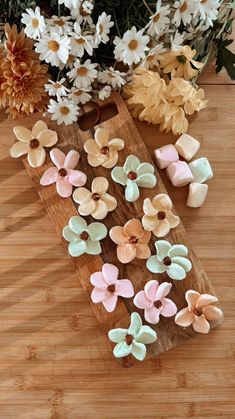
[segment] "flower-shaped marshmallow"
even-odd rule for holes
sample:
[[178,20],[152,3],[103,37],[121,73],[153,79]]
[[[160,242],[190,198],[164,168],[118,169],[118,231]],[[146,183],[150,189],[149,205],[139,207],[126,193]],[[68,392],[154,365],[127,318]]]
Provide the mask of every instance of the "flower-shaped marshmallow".
[[216,297],[209,294],[201,294],[193,290],[189,290],[185,292],[185,296],[188,306],[177,313],[175,317],[175,323],[180,326],[187,327],[191,325],[196,332],[205,334],[209,332],[210,328],[210,324],[209,321],[214,321],[222,319],[223,315],[222,311],[217,307],[213,305],[215,303],[219,301]]
[[83,216],[92,215],[93,218],[100,220],[105,218],[108,212],[113,211],[117,206],[117,201],[114,197],[107,193],[108,188],[109,184],[108,180],[104,177],[97,177],[93,179],[91,187],[91,191],[83,187],[76,189],[73,194],[73,198],[75,202],[79,204],[78,208],[78,212]]
[[46,157],[46,153],[44,147],[52,147],[57,143],[58,139],[56,132],[48,129],[47,124],[43,121],[37,121],[34,125],[31,131],[23,126],[17,126],[13,128],[13,132],[19,141],[11,147],[10,152],[11,157],[17,158],[23,155],[27,155],[28,162],[31,167],[38,167],[43,165],[45,161]]
[[117,166],[112,170],[111,175],[114,181],[124,186],[125,186],[125,199],[129,202],[134,202],[138,199],[140,194],[139,187],[152,188],[156,185],[157,181],[156,177],[154,174],[154,168],[152,164],[146,163],[141,163],[137,157],[133,155],[129,155],[127,158],[123,167]]
[[188,248],[184,245],[180,244],[176,244],[172,245],[167,241],[159,240],[155,242],[157,254],[149,258],[146,265],[150,272],[157,273],[162,273],[166,272],[171,279],[180,280],[184,279],[186,277],[186,273],[190,271],[192,267],[191,261],[185,257],[188,255]]
[[128,263],[136,258],[145,259],[149,258],[151,253],[149,248],[148,243],[151,237],[151,233],[144,230],[139,220],[135,219],[132,219],[125,224],[124,227],[120,226],[116,226],[112,227],[109,233],[110,237],[113,242],[117,244],[117,256],[120,262],[124,263]]
[[62,197],[68,197],[72,195],[73,186],[82,186],[86,183],[87,177],[84,173],[78,170],[74,170],[77,165],[80,156],[78,152],[74,150],[70,150],[66,156],[63,152],[56,148],[55,148],[50,151],[50,155],[51,159],[55,166],[48,168],[43,175],[40,181],[40,184],[46,186],[51,184],[56,183],[56,187],[58,194]]
[[96,222],[89,225],[87,225],[86,221],[82,217],[74,216],[70,218],[68,226],[64,227],[63,232],[63,236],[69,243],[68,249],[70,256],[77,257],[85,253],[92,255],[96,255],[100,254],[102,250],[100,245],[100,241],[106,237],[107,233],[107,229],[104,224]]
[[105,263],[102,268],[102,272],[96,272],[91,275],[90,280],[94,288],[91,294],[91,298],[94,303],[100,303],[102,302],[105,308],[109,312],[114,311],[117,303],[118,297],[122,297],[127,298],[133,297],[134,291],[131,281],[127,279],[118,279],[119,272],[117,266],[107,263]]
[[131,315],[131,323],[129,328],[125,329],[121,328],[111,329],[108,334],[109,339],[116,344],[114,348],[113,353],[116,358],[119,358],[127,356],[131,354],[139,361],[143,361],[146,356],[146,344],[154,343],[157,339],[157,335],[155,331],[149,326],[142,324],[141,318],[137,312],[133,312]]
[[106,168],[111,168],[115,166],[118,160],[118,152],[124,148],[124,141],[119,138],[114,138],[109,141],[109,131],[103,128],[98,128],[95,133],[95,139],[89,139],[84,145],[84,149],[88,155],[87,158],[90,165],[94,167],[100,166],[100,165]]
[[164,282],[159,285],[158,280],[151,280],[147,282],[144,288],[144,291],[140,291],[135,295],[134,300],[134,304],[139,308],[144,310],[144,319],[150,323],[154,324],[158,323],[160,319],[160,315],[166,317],[170,317],[176,314],[177,308],[174,302],[168,298],[166,298],[170,291],[172,286],[170,283]]
[[170,198],[165,194],[157,194],[153,199],[147,198],[144,201],[143,206],[143,210],[145,214],[142,219],[142,223],[145,230],[152,231],[154,235],[158,237],[162,237],[166,236],[169,232],[171,228],[175,228],[179,225],[180,221],[179,217],[175,215],[171,212],[172,207],[172,203]]

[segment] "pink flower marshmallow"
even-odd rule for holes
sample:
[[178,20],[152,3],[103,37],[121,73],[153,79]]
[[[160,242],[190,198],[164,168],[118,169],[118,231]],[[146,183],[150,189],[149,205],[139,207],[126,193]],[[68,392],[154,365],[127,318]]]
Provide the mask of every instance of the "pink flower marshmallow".
[[102,271],[93,273],[90,278],[90,281],[94,288],[91,294],[91,298],[93,303],[102,303],[107,311],[110,312],[114,311],[117,303],[118,297],[129,298],[134,296],[134,290],[131,281],[127,279],[118,279],[119,270],[116,266],[108,263],[105,263],[102,268]]
[[73,190],[73,186],[79,187],[85,185],[87,178],[86,174],[78,170],[74,170],[78,163],[80,157],[78,152],[74,150],[70,150],[66,156],[61,150],[55,148],[50,151],[50,157],[55,166],[48,168],[40,180],[40,184],[44,186],[50,185],[56,183],[56,188],[59,195],[64,198],[71,196]]
[[134,298],[134,304],[139,308],[144,310],[144,317],[146,321],[153,324],[157,324],[160,319],[160,315],[166,317],[170,317],[176,314],[177,308],[174,302],[166,297],[169,293],[171,289],[172,284],[164,282],[159,285],[158,280],[151,280],[145,285],[144,290],[138,292]]

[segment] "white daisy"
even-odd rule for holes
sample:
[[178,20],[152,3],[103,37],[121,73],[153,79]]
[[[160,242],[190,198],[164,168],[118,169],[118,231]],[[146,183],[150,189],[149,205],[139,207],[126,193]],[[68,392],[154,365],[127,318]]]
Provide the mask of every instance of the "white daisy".
[[194,15],[195,17],[199,15],[200,19],[204,20],[205,25],[213,26],[213,21],[217,19],[218,11],[218,10],[220,6],[220,2],[217,0],[198,0],[196,4],[196,9]]
[[126,82],[125,78],[124,78],[126,75],[126,73],[116,70],[115,71],[113,67],[109,67],[109,69],[107,69],[98,73],[98,78],[101,83],[107,84],[111,85],[113,89],[117,88],[118,87],[119,88],[125,84]]
[[59,0],[59,4],[63,4],[68,8],[70,9],[75,8],[75,9],[79,8],[81,4],[81,0]]
[[70,39],[66,36],[60,36],[60,34],[56,32],[49,34],[43,34],[42,38],[35,44],[36,46],[35,51],[40,54],[39,58],[46,61],[46,63],[50,63],[53,66],[59,66],[61,62],[65,65],[69,56],[70,46]]
[[148,29],[147,33],[151,36],[160,35],[164,33],[170,21],[171,20],[167,17],[170,13],[170,7],[169,5],[163,6],[161,6],[161,0],[158,0],[156,6],[156,10],[155,14],[150,17],[150,20],[146,27]]
[[194,0],[179,0],[181,1],[177,1],[173,4],[176,9],[175,13],[173,17],[172,22],[178,27],[180,26],[181,20],[185,26],[191,22],[193,13],[194,13],[195,9],[195,4]]
[[99,17],[97,22],[96,27],[95,42],[98,46],[101,42],[106,43],[107,43],[109,39],[108,35],[110,31],[110,29],[114,24],[115,23],[111,21],[111,16],[106,14],[104,11]]
[[55,82],[51,80],[47,80],[50,82],[47,84],[45,84],[45,89],[51,97],[52,96],[57,96],[58,101],[59,100],[61,96],[67,96],[67,93],[71,91],[66,87],[62,84],[64,83],[66,79],[64,78],[63,78],[59,81]]
[[71,92],[68,97],[77,105],[81,103],[82,104],[89,102],[92,97],[89,93],[90,91],[91,93],[91,88],[81,88],[79,89],[75,87],[72,87]]
[[74,27],[74,31],[76,31],[72,34],[71,43],[71,54],[80,58],[84,55],[85,51],[91,56],[92,56],[94,47],[93,36],[89,34],[82,34],[81,32],[81,28],[78,22],[75,22]]
[[90,15],[92,11],[94,6],[90,1],[86,0],[87,1],[83,1],[78,8],[72,8],[70,11],[71,16],[74,18],[76,18],[78,23],[81,24],[83,23],[84,24],[86,23],[91,26],[93,22],[91,17]]
[[21,22],[26,25],[24,29],[25,34],[29,37],[35,39],[39,38],[43,32],[44,32],[46,27],[44,18],[40,13],[40,8],[36,6],[35,10],[30,9],[32,8],[26,9],[26,13],[22,13],[22,17]]
[[141,59],[145,58],[145,51],[149,50],[147,44],[149,41],[149,35],[143,35],[144,29],[140,30],[137,33],[136,27],[133,26],[131,29],[124,33],[124,35],[122,39],[116,36],[113,42],[115,46],[114,53],[115,59],[131,66],[133,63],[137,64]]
[[69,125],[76,121],[79,113],[79,107],[71,101],[67,99],[60,99],[58,102],[52,99],[50,99],[48,110],[49,113],[52,114],[51,118],[53,121],[57,121],[57,124],[60,125],[65,122],[65,125]]
[[181,48],[184,40],[184,38],[183,34],[180,34],[177,30],[174,35],[174,37],[171,37],[171,50],[175,51],[176,50]]
[[163,43],[159,43],[161,44],[157,44],[154,48],[150,49],[145,59],[142,61],[141,66],[145,67],[147,69],[151,69],[159,65],[159,56],[165,52],[167,51],[167,49],[163,47]]
[[110,96],[111,94],[111,88],[110,86],[106,86],[100,90],[98,94],[98,96],[100,100],[104,100]]
[[63,34],[65,34],[69,32],[72,26],[71,17],[69,16],[62,16],[60,17],[53,15],[52,18],[47,20],[48,24],[52,26],[54,30],[62,35]]
[[95,63],[91,63],[91,59],[87,59],[83,64],[78,60],[74,63],[74,68],[67,73],[67,74],[71,81],[75,80],[74,81],[74,85],[78,88],[83,87],[85,88],[89,86],[94,80],[97,76],[97,70],[94,68],[98,65]]

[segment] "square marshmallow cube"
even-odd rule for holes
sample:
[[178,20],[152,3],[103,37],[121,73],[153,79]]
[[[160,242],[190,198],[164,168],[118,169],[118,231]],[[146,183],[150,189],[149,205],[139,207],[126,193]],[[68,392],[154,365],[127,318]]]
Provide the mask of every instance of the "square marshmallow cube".
[[183,158],[188,161],[191,160],[198,151],[200,147],[200,143],[194,138],[187,134],[182,134],[176,142],[175,145],[179,155]]
[[197,208],[202,206],[205,200],[208,190],[208,185],[206,184],[195,183],[191,183],[189,187],[189,192],[187,201],[186,205],[190,207]]
[[179,161],[171,163],[166,169],[166,173],[172,184],[176,187],[184,186],[194,181],[194,178],[189,166],[186,162],[182,161],[179,160]]
[[154,153],[155,158],[158,166],[161,170],[162,169],[166,168],[170,164],[179,160],[179,156],[177,151],[174,145],[170,144],[169,144],[155,150]]
[[213,176],[212,168],[211,167],[209,162],[207,158],[203,157],[189,163],[189,167],[194,177],[194,182],[197,183],[202,183],[212,178]]

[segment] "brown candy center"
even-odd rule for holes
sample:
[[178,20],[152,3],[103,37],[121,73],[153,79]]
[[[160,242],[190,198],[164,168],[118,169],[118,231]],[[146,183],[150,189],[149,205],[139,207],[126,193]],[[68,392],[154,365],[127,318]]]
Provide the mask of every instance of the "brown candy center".
[[164,257],[163,261],[164,265],[169,266],[170,266],[172,262],[171,261],[170,257],[169,256],[165,256],[167,257]]
[[138,242],[138,238],[135,236],[130,236],[129,241],[129,243],[133,244],[137,244]]
[[91,196],[91,197],[94,201],[98,201],[100,199],[100,195],[97,193],[93,193]]
[[85,231],[83,231],[80,235],[81,240],[86,241],[88,240],[89,236],[87,232]]
[[100,153],[105,155],[109,153],[109,147],[107,146],[105,146],[100,149]]
[[125,343],[126,341],[127,345],[131,345],[131,344],[133,340],[134,339],[132,335],[128,334],[127,334],[125,338]]
[[37,148],[39,145],[40,144],[38,140],[35,138],[36,139],[32,139],[30,142],[30,147],[33,149]]
[[67,170],[63,168],[61,168],[61,170],[60,168],[58,172],[61,177],[65,177],[67,174]]
[[195,308],[193,311],[193,313],[197,316],[201,316],[202,314],[202,310],[199,308]]
[[159,211],[157,215],[158,219],[160,220],[164,220],[166,217],[166,213],[163,211]]
[[114,293],[115,291],[115,284],[112,284],[108,286],[107,289],[109,292]]
[[127,176],[129,179],[134,180],[137,178],[137,173],[133,171],[130,171]]
[[154,306],[158,309],[162,306],[162,302],[159,300],[158,300],[154,302]]

